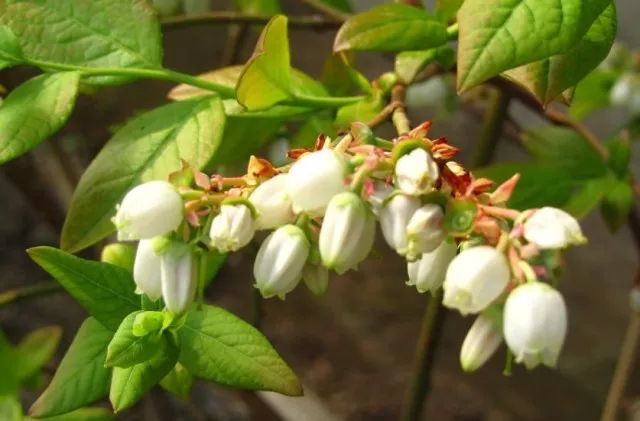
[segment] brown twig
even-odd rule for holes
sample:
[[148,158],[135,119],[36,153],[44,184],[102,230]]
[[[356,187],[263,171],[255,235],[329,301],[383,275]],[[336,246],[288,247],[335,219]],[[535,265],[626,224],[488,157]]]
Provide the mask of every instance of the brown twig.
[[315,9],[321,12],[327,16],[340,21],[344,21],[350,17],[350,14],[344,12],[330,5],[326,2],[319,0],[301,0],[302,2]]
[[371,129],[378,127],[390,118],[395,110],[399,107],[403,106],[403,104],[396,101],[392,101],[384,107],[373,119],[366,123]]
[[[232,23],[250,25],[265,25],[273,16],[255,15],[231,11],[213,11],[204,13],[167,17],[160,19],[163,29],[170,30],[200,25],[219,24],[227,24]],[[318,30],[335,30],[341,26],[342,20],[323,16],[319,15],[301,16],[288,16],[288,23],[291,28],[309,29]]]

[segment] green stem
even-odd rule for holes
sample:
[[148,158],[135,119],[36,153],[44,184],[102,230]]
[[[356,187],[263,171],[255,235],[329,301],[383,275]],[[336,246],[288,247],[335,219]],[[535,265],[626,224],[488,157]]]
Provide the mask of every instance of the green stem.
[[357,102],[363,99],[363,96],[342,97],[323,97],[300,94],[294,94],[294,98],[281,103],[285,105],[297,105],[326,108],[327,107],[339,107]]
[[217,93],[224,97],[230,98],[235,97],[235,89],[231,87],[212,82],[186,74],[167,69],[126,68],[109,68],[89,67],[60,63],[56,63],[31,59],[26,63],[46,70],[65,71],[79,71],[84,77],[93,76],[120,76],[144,78],[163,80],[179,83],[183,83],[192,86]]
[[451,40],[456,40],[459,34],[459,27],[457,22],[453,24],[449,26],[448,25],[447,32],[448,38]]
[[473,163],[473,167],[480,167],[490,163],[495,153],[496,148],[502,132],[504,121],[507,115],[508,107],[511,98],[506,94],[499,90],[492,90],[488,108],[486,110],[483,124],[480,136],[476,145]]
[[433,363],[441,336],[444,318],[445,314],[442,310],[441,297],[442,297],[441,290],[429,297],[423,319],[416,352],[415,366],[413,378],[411,386],[406,396],[401,415],[399,420],[406,421],[417,421],[420,417],[424,404],[425,399],[430,389],[431,385],[432,371]]
[[54,281],[47,281],[19,288],[17,288],[0,293],[0,307],[22,300],[61,291],[63,290],[60,284]]

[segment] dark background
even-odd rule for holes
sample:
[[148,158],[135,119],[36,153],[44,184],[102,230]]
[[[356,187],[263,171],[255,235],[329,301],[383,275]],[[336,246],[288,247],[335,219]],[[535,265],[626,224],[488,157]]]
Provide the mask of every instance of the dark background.
[[[560,287],[569,307],[569,334],[557,371],[541,368],[529,372],[518,366],[511,377],[503,377],[504,348],[484,367],[472,374],[462,373],[458,363],[459,348],[472,319],[449,313],[423,418],[439,420],[598,420],[628,319],[628,293],[638,262],[627,228],[612,236],[595,211],[582,224],[590,243],[566,254],[566,272]],[[311,397],[304,400],[305,416],[295,414],[297,404],[284,400],[274,405],[287,411],[289,419],[387,420],[396,418],[412,372],[412,361],[420,322],[427,297],[404,285],[406,265],[379,240],[376,253],[359,271],[332,278],[327,295],[317,300],[302,285],[283,302],[274,298],[264,303],[263,331],[300,376]],[[72,192],[73,180],[110,135],[110,127],[121,124],[134,113],[162,104],[171,84],[145,81],[82,96],[66,128],[34,152],[0,169],[0,290],[47,280],[47,276],[23,253],[27,247],[46,244],[56,245],[65,207]],[[198,383],[191,404],[182,403],[156,390],[134,409],[121,414],[120,419],[172,420],[177,419],[270,419],[274,413],[264,405],[264,398]],[[86,313],[63,292],[7,306],[0,309],[0,326],[14,342],[36,327],[54,324],[64,327],[64,338],[56,358],[58,362]],[[174,30],[164,36],[166,67],[196,74],[219,66],[226,35],[224,25]],[[253,251],[232,255],[207,293],[209,300],[247,319],[251,316]],[[293,65],[317,77],[331,50],[333,33],[290,29]],[[466,163],[481,125],[478,114],[464,108],[448,118],[435,122],[432,137],[447,135],[451,143],[466,150],[459,159]],[[640,3],[636,0],[617,1],[620,21],[618,38],[630,47],[640,48]],[[625,120],[621,110],[606,110],[587,122],[597,134],[604,135]],[[369,77],[392,69],[393,59],[377,54],[361,54],[357,63]],[[11,89],[33,73],[28,69],[0,72],[0,83]],[[506,137],[499,148],[497,161],[524,156],[515,140]],[[437,111],[431,107],[410,110],[413,124],[434,117]],[[640,398],[640,367],[635,368],[626,396]],[[312,11],[297,1],[283,1],[285,13],[306,15]],[[251,33],[237,56],[243,63],[252,51],[257,33]],[[515,103],[511,110],[524,120],[539,124]],[[640,170],[640,150],[636,144],[633,165],[637,177]],[[633,412],[633,398],[624,400],[625,413]],[[64,157],[62,166],[50,157],[54,154]],[[359,1],[358,7],[368,7],[377,2]],[[221,9],[226,2],[214,1],[211,7]],[[26,406],[35,396],[24,394]]]

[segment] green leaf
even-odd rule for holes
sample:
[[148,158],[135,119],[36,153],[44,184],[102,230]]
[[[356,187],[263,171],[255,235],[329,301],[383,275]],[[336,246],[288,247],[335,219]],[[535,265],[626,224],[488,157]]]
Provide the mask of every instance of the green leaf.
[[534,158],[542,163],[547,163],[565,168],[572,173],[571,179],[592,178],[603,176],[607,170],[606,163],[596,150],[578,133],[568,128],[547,126],[525,132],[522,137],[522,142],[525,147]]
[[549,126],[525,132],[522,137],[523,144],[535,160],[528,162],[503,163],[480,169],[476,172],[477,176],[487,177],[498,182],[505,181],[517,172],[522,176],[508,204],[514,208],[525,209],[546,206],[562,207],[568,206],[577,214],[588,211],[594,204],[583,197],[588,192],[594,192],[601,186],[593,181],[609,177],[609,171],[603,159],[589,143],[576,132],[567,128]]
[[107,347],[113,333],[104,327],[96,319],[88,318],[81,326],[48,387],[32,406],[28,414],[34,417],[42,417],[53,416],[66,413],[91,403],[103,397],[107,394],[109,387],[110,370],[104,367],[104,360],[106,355]]
[[18,394],[9,394],[7,395],[0,395],[0,419],[7,421],[22,421],[23,417],[21,403]]
[[353,10],[349,1],[350,0],[319,0],[320,2],[332,7],[338,10],[343,12],[348,13],[352,12]]
[[619,75],[615,72],[597,69],[587,76],[578,84],[574,93],[569,112],[572,117],[576,119],[581,120],[593,112],[610,105],[610,92],[612,88],[617,80]]
[[557,55],[507,71],[505,76],[517,83],[530,92],[542,103],[546,105],[558,97],[567,89],[575,85],[595,68],[603,60],[607,57],[615,38],[617,24],[615,4],[611,3],[593,23],[588,31],[580,41],[565,53]]
[[64,124],[73,110],[78,90],[79,74],[75,72],[64,72],[48,75],[42,75],[25,82],[13,91],[5,98],[0,107],[0,160],[0,164],[7,162],[31,150],[60,129]]
[[337,112],[334,124],[335,126],[344,128],[349,127],[352,122],[357,121],[367,122],[372,119],[383,109],[385,104],[383,93],[379,90],[375,90],[372,94],[355,103],[341,107]]
[[144,312],[138,311],[130,314],[124,319],[118,328],[108,346],[105,366],[110,367],[115,366],[125,368],[141,363],[153,356],[158,351],[161,340],[160,332],[152,333],[142,336],[138,336],[134,334],[134,323],[136,316]]
[[504,71],[567,51],[580,41],[598,15],[610,4],[610,0],[490,0],[465,0],[457,15],[459,26],[458,67],[458,91],[465,91]]
[[354,52],[345,51],[339,53],[333,54],[325,61],[321,78],[322,83],[332,95],[351,95],[360,90],[366,93],[372,93],[372,88],[368,79],[354,67],[355,63]]
[[[87,408],[81,408],[62,415],[51,417],[47,417],[45,421],[112,421],[116,419],[110,410],[98,407],[89,407]],[[24,421],[35,421],[35,418],[27,417]]]
[[433,62],[440,62],[446,68],[455,60],[454,56],[455,54],[452,48],[448,46],[441,46],[441,47],[418,51],[405,51],[396,55],[395,64],[395,70],[401,80],[406,83],[410,83],[427,65]]
[[0,69],[6,68],[23,62],[23,54],[17,38],[10,28],[0,24]]
[[333,125],[333,122],[331,117],[327,115],[318,114],[309,118],[298,130],[295,135],[291,140],[290,144],[292,148],[308,148],[313,146],[320,134],[324,134],[332,138],[336,136],[336,131]]
[[166,179],[173,172],[181,169],[181,160],[185,160],[192,168],[199,169],[205,166],[218,150],[222,136],[225,119],[221,101],[218,97],[209,96],[169,104],[143,114],[131,120],[114,135],[96,157],[82,177],[75,192],[62,230],[61,247],[66,250],[76,252],[93,244],[110,234],[115,229],[111,221],[116,206],[129,190],[140,183],[156,179]]
[[255,390],[269,390],[292,396],[302,395],[301,386],[296,376],[281,358],[262,334],[250,325],[221,308],[206,305],[200,310],[193,310],[189,313],[185,325],[178,331],[181,347],[180,362],[192,373],[200,377],[233,387]]
[[601,213],[610,231],[615,232],[621,228],[626,222],[628,216],[633,206],[635,195],[631,184],[627,181],[618,181],[605,195],[601,205]]
[[507,180],[516,173],[520,174],[518,185],[508,203],[511,208],[522,210],[546,206],[563,207],[576,188],[577,183],[571,176],[571,172],[563,166],[534,162],[516,162],[512,163],[502,163],[479,169],[474,172],[476,176],[489,178],[499,183]]
[[[2,367],[2,374],[0,377],[0,397],[7,396],[19,393],[19,378],[16,365],[15,366],[16,355],[15,350],[12,345],[0,329],[0,367]],[[10,405],[6,404],[8,408]]]
[[163,388],[179,398],[188,399],[190,394],[193,382],[193,376],[181,363],[177,363],[171,371],[161,380],[160,384]]
[[447,22],[456,16],[456,14],[463,3],[464,0],[436,0],[435,7],[435,13],[438,18],[445,22]]
[[609,173],[602,177],[591,180],[587,180],[579,190],[571,196],[567,202],[563,205],[563,209],[578,218],[583,218],[600,202],[607,192],[611,190],[618,181]]
[[16,358],[15,365],[19,380],[23,381],[37,374],[40,369],[52,358],[58,346],[62,333],[62,329],[57,326],[49,326],[31,331],[17,346],[15,352]]
[[262,32],[258,41],[253,55],[246,64],[238,82],[236,89],[238,102],[250,110],[265,109],[291,97],[291,78],[289,50],[287,35],[287,18],[281,14],[271,19]]
[[632,153],[630,140],[624,136],[619,138],[614,138],[607,142],[606,146],[609,153],[608,166],[618,178],[625,179],[629,176],[630,170],[629,166],[631,162]]
[[[162,53],[160,27],[153,10],[145,0],[96,0],[86,1],[24,0],[20,1],[0,0],[0,24],[6,25],[14,32],[20,43],[26,59],[92,67],[133,67],[156,68],[161,67]],[[124,81],[128,78],[100,76],[88,79],[90,82],[104,84]]]
[[155,355],[149,359],[143,362],[127,368],[114,367],[113,372],[109,397],[115,412],[131,407],[148,391],[165,377],[175,365],[177,361],[179,352],[177,347],[167,335],[163,335],[158,347]]
[[46,271],[50,274],[97,320],[113,332],[117,329],[121,321],[130,313],[139,309],[139,299],[134,292],[134,283],[130,272],[119,267],[105,263],[82,259],[52,247],[41,246],[32,248],[27,250],[30,257]]
[[440,46],[448,41],[447,27],[443,23],[422,9],[400,3],[381,5],[351,17],[345,22],[336,35],[333,48],[335,52],[346,50],[389,51],[418,50]]

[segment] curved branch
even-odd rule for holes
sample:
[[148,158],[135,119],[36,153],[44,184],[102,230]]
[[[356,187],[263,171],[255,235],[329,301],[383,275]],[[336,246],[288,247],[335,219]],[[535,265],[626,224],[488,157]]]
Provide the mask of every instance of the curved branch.
[[[270,20],[272,16],[255,15],[229,11],[214,11],[204,13],[167,17],[160,19],[163,29],[167,30],[171,30],[200,25],[219,24],[229,24],[264,25]],[[320,15],[312,15],[308,16],[288,16],[289,27],[316,30],[334,30],[341,27],[342,21],[334,18],[327,18]]]

